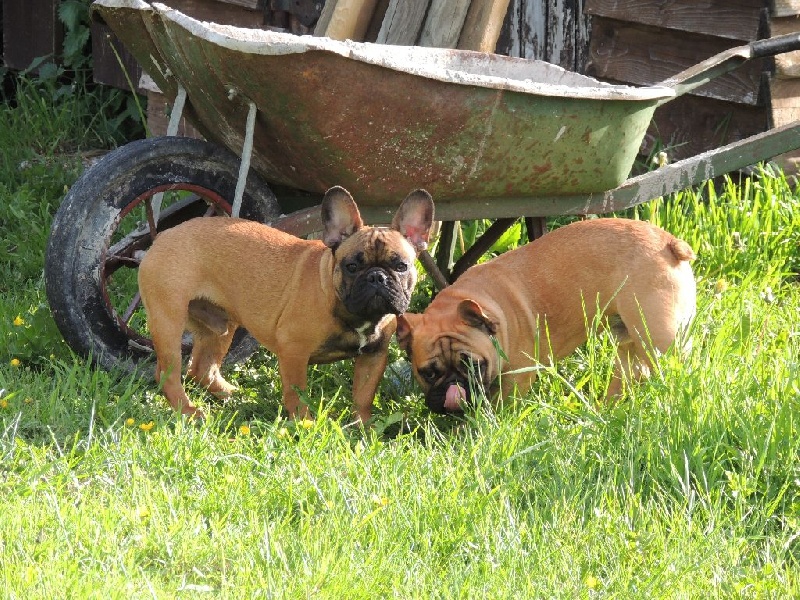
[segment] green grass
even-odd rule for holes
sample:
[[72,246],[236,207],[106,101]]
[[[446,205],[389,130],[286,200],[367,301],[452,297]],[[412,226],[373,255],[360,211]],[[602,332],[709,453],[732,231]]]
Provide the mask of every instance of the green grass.
[[[383,381],[374,430],[366,433],[347,424],[351,368],[347,363],[312,369],[307,399],[320,418],[302,425],[280,419],[276,362],[264,352],[228,371],[243,391],[225,403],[211,405],[211,418],[202,425],[187,425],[171,413],[147,373],[137,378],[91,370],[85,360],[72,356],[55,330],[43,295],[42,264],[50,217],[81,167],[72,154],[93,142],[61,149],[63,107],[34,116],[6,104],[0,125],[0,398],[0,587],[7,598],[289,598],[783,598],[800,596],[800,445],[797,422],[800,417],[800,293],[797,276],[800,260],[799,193],[783,175],[766,172],[744,182],[685,192],[640,207],[627,216],[649,219],[688,240],[698,252],[699,312],[692,331],[693,348],[686,356],[664,355],[657,373],[611,408],[597,402],[610,375],[612,348],[602,337],[542,374],[531,393],[495,410],[488,407],[462,421],[429,415],[416,388],[408,382],[399,351],[392,347],[393,372]],[[428,283],[423,281],[416,302],[423,305]]]

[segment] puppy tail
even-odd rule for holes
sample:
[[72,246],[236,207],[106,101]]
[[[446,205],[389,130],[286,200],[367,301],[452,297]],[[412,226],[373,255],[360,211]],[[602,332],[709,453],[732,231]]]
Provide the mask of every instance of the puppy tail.
[[669,243],[669,247],[673,255],[680,261],[689,261],[694,260],[696,256],[689,244],[682,240],[674,237]]

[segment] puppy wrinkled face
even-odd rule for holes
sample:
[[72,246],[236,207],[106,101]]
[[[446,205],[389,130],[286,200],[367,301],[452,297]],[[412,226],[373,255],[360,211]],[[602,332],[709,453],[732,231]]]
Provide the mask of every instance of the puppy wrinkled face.
[[[443,335],[425,346],[412,344],[412,361],[415,377],[425,392],[426,404],[431,411],[440,414],[462,413],[464,408],[473,405],[475,401],[474,392],[489,396],[494,393],[497,374],[497,362],[491,354],[485,355],[468,346],[461,340]],[[487,349],[494,354],[493,348]]]
[[340,299],[350,313],[366,320],[376,320],[387,314],[401,314],[408,309],[417,276],[415,266],[416,250],[399,232],[392,229],[378,227],[360,230],[345,240],[335,251],[334,285]]

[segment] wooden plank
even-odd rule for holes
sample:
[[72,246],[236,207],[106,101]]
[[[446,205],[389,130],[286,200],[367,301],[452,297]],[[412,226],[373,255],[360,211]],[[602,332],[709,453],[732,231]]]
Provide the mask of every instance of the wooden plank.
[[371,42],[376,42],[378,36],[382,26],[389,4],[389,0],[377,0],[377,3],[365,35],[364,41]]
[[2,0],[3,62],[7,67],[20,70],[28,68],[34,59],[45,56],[52,56],[56,63],[62,51],[63,37],[63,28],[57,16],[58,0],[28,0],[24,2],[13,0]]
[[545,50],[547,34],[547,5],[546,0],[511,0],[510,6],[504,27],[508,32],[508,39],[498,50],[509,56],[540,60],[547,60],[545,56]]
[[253,10],[257,10],[262,11],[266,6],[266,0],[215,0],[216,2],[229,4],[236,5]]
[[621,21],[632,22],[680,31],[692,32],[745,41],[751,41],[759,38],[766,25],[767,9],[764,0],[705,0],[701,2],[694,0],[675,0],[668,2],[656,2],[652,0],[586,0],[586,12],[591,15],[604,17]]
[[771,14],[775,17],[783,17],[792,16],[800,14],[800,0],[771,0],[770,3]]
[[92,56],[93,62],[93,80],[98,83],[115,87],[126,90],[131,90],[130,83],[136,88],[142,72],[141,68],[136,60],[106,24],[94,18],[91,24]]
[[433,0],[427,13],[418,44],[419,46],[446,48],[456,48],[470,3],[469,0]]
[[[315,29],[315,35],[321,34],[327,37],[338,40],[348,40],[363,41],[378,0],[336,0],[335,5],[328,19],[324,31],[318,25]],[[328,0],[332,5],[334,0]]]
[[[796,51],[777,55],[775,58],[775,75],[780,78],[800,78],[800,51]],[[770,22],[770,35],[774,36],[796,32],[800,31],[800,16],[775,18]]]
[[[653,85],[726,49],[738,45],[730,40],[690,33],[681,34],[678,44],[673,31],[595,17],[592,26],[589,74],[599,78],[640,85]],[[762,72],[766,70],[763,58],[749,61],[731,73],[717,78],[691,92],[696,95],[755,106],[763,100],[760,93]]]
[[511,56],[542,60],[561,66],[569,70],[583,72],[588,61],[589,41],[591,25],[589,16],[584,12],[582,0],[511,0],[510,4],[497,47],[497,52]]
[[753,106],[690,95],[685,95],[668,102],[657,109],[642,143],[641,154],[647,156],[657,149],[665,149],[671,162],[687,158],[765,131],[768,127],[769,111],[766,106]]
[[397,45],[416,45],[420,35],[430,0],[390,0],[378,35],[376,39],[377,43]]
[[[172,105],[163,94],[157,91],[147,90],[147,120],[148,136],[166,136]],[[177,135],[183,137],[189,137],[201,139],[204,138],[193,125],[183,116],[179,122]]]
[[473,0],[470,4],[458,44],[458,48],[487,52],[494,52],[508,8],[510,0]]
[[800,121],[800,79],[789,79],[771,78],[769,84],[771,104],[771,114],[773,126],[781,126],[796,121]]
[[248,8],[238,3],[229,3],[218,0],[169,0],[167,5],[181,12],[198,20],[219,23],[248,28],[260,28],[264,26],[264,10]]
[[[794,122],[800,122],[800,79],[789,79],[774,77],[769,80],[771,117],[771,127],[778,127],[784,126]],[[775,157],[774,162],[780,166],[786,174],[795,175],[800,173],[800,150],[783,154]]]

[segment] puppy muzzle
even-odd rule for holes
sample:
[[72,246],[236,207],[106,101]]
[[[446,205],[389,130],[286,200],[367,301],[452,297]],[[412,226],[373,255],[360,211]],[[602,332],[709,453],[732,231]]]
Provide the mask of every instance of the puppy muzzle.
[[440,384],[430,389],[426,395],[426,404],[431,411],[438,414],[462,414],[465,408],[473,405],[473,399],[470,384],[461,377],[453,376]]
[[407,310],[410,302],[410,297],[406,295],[399,285],[382,269],[376,267],[368,270],[354,282],[349,294],[344,300],[345,306],[349,312],[365,317],[377,317],[389,314],[401,314]]

